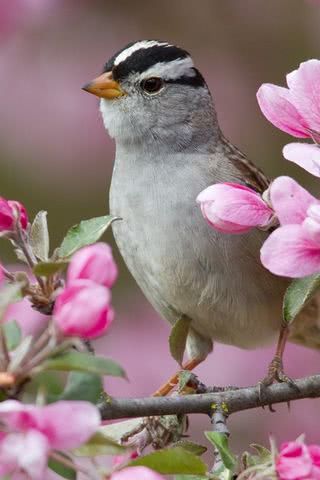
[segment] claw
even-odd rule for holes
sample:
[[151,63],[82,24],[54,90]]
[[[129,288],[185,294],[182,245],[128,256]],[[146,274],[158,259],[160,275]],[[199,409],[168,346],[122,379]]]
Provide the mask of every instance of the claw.
[[[299,388],[293,379],[292,379],[284,372],[281,358],[279,356],[275,356],[271,362],[269,366],[267,376],[259,382],[258,386],[259,390],[259,399],[261,403],[264,403],[263,394],[268,386],[272,385],[274,383],[287,383],[291,387],[297,391],[299,391]],[[269,405],[270,411],[274,412],[272,405]]]

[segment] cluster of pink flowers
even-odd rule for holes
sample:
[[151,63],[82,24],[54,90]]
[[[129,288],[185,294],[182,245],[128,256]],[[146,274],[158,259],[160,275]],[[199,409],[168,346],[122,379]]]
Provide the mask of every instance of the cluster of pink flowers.
[[35,480],[42,480],[46,478],[48,459],[53,451],[70,450],[78,447],[89,439],[97,430],[100,424],[100,416],[96,407],[90,403],[81,401],[61,401],[45,406],[26,405],[14,400],[8,400],[0,403],[0,475],[13,475],[9,478],[31,478]]
[[114,314],[111,304],[111,294],[110,290],[117,277],[117,268],[112,256],[111,248],[102,242],[82,248],[74,255],[68,269],[66,287],[56,299],[53,315],[57,326],[60,332],[66,336],[77,336],[88,339],[96,337],[104,333],[113,320]]
[[7,200],[0,196],[0,233],[6,232],[10,232],[14,230],[15,220],[19,216],[21,226],[24,230],[27,228],[28,222],[28,217],[27,212],[25,208],[21,203],[17,201]]
[[320,447],[317,445],[305,445],[302,441],[287,442],[281,446],[280,452],[276,460],[276,471],[280,480],[320,480]]
[[[256,228],[267,230],[271,227],[280,225],[267,239],[261,249],[261,260],[264,266],[274,274],[291,277],[302,277],[320,271],[320,202],[290,177],[279,177],[273,181],[267,191],[261,195],[248,187],[232,183],[225,183],[213,185],[201,192],[197,199],[204,217],[211,226],[224,233],[241,234]],[[277,127],[296,137],[312,139],[313,143],[292,143],[285,146],[283,152],[285,158],[296,163],[312,174],[320,177],[320,60],[310,60],[301,64],[299,68],[287,76],[288,89],[266,83],[260,87],[257,96],[260,107],[265,116]]]

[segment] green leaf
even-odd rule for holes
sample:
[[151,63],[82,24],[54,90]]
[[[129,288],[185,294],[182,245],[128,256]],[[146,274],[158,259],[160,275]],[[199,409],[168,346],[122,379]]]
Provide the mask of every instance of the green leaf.
[[100,375],[84,372],[78,372],[74,371],[69,374],[67,382],[64,390],[62,394],[60,395],[59,400],[78,400],[87,401],[96,404],[98,401],[103,390],[102,381]]
[[87,245],[97,242],[113,221],[121,219],[107,214],[107,216],[98,217],[81,221],[80,224],[73,226],[67,233],[67,234],[63,240],[58,252],[59,258],[66,258],[70,256],[79,249]]
[[33,376],[31,379],[24,387],[23,393],[27,395],[27,398],[23,397],[23,399],[26,403],[30,403],[36,397],[39,390],[44,392],[46,403],[51,403],[58,400],[62,394],[64,389],[64,383],[63,374],[57,372],[47,371],[45,372],[41,372]]
[[229,449],[228,443],[228,439],[226,435],[218,432],[211,431],[207,431],[205,434],[208,440],[216,447],[220,454],[223,463],[226,468],[230,470],[234,469],[236,462],[235,458]]
[[17,282],[14,283],[6,284],[0,288],[0,317],[3,315],[7,308],[10,304],[16,302],[22,298],[21,293],[22,284]]
[[301,311],[308,301],[312,298],[315,293],[320,287],[320,274],[315,274],[310,276],[294,280],[292,282],[287,289],[284,297],[283,308],[283,317],[285,322],[289,325],[296,317]]
[[104,357],[93,356],[93,355],[82,352],[74,352],[68,352],[60,354],[50,358],[42,364],[41,369],[46,370],[78,371],[94,373],[100,375],[106,375],[120,377],[127,377],[121,366],[112,360]]
[[172,445],[172,447],[180,447],[191,453],[195,455],[200,456],[206,452],[207,448],[204,446],[190,441],[184,440],[180,440]]
[[23,363],[25,357],[30,350],[31,346],[33,342],[33,338],[31,335],[27,335],[29,336],[24,337],[16,349],[14,354],[11,358],[11,360],[9,366],[10,371],[15,371],[21,363]]
[[206,475],[207,467],[203,461],[199,457],[180,447],[174,447],[176,448],[166,449],[155,451],[145,456],[132,460],[129,464],[129,466],[146,466],[162,474],[181,474]]
[[43,261],[48,260],[49,250],[49,237],[47,221],[47,211],[40,211],[36,215],[31,227],[30,234],[30,241],[31,247],[35,256],[39,259]]
[[186,345],[187,338],[191,322],[191,319],[185,316],[178,319],[172,328],[171,333],[169,339],[169,344],[171,355],[181,366],[182,362],[184,353]]
[[41,262],[35,265],[33,269],[34,274],[40,276],[50,276],[60,271],[63,271],[68,266],[68,262],[63,262],[59,261],[61,262]]
[[181,393],[184,389],[192,377],[193,375],[193,373],[187,370],[181,370],[183,371],[179,372],[178,379],[179,377],[178,386],[178,392]]
[[83,445],[78,448],[73,450],[73,453],[78,456],[84,456],[88,457],[102,455],[120,455],[125,453],[127,449],[123,446],[118,444],[116,441],[111,438],[106,436],[102,431],[98,431]]
[[22,333],[20,328],[18,324],[15,320],[4,323],[2,326],[8,350],[10,351],[15,349],[19,344],[21,340],[22,336]]
[[262,463],[271,459],[271,452],[265,447],[261,445],[257,444],[250,444],[250,447],[256,451],[260,459],[260,463]]
[[[74,469],[70,467],[65,465],[59,461],[55,459],[51,458],[49,458],[48,467],[53,471],[62,477],[69,480],[76,480],[77,476],[76,467],[76,465]],[[60,455],[66,457],[69,461],[73,461],[69,457],[65,455],[61,452],[59,452]]]

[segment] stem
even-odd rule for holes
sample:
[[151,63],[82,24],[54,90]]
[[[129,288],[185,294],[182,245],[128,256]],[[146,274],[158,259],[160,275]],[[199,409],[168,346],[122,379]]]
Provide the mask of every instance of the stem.
[[90,472],[82,466],[76,465],[73,462],[63,455],[62,456],[59,452],[51,451],[49,457],[57,461],[74,470],[75,471],[79,471],[84,474],[90,479],[91,479]]
[[6,371],[9,363],[10,362],[10,358],[3,329],[3,326],[0,322],[0,368],[4,371]]
[[[30,246],[26,240],[26,235],[21,226],[20,222],[20,218],[18,218],[16,222],[16,226],[17,242],[22,251],[25,256],[28,263],[32,270],[37,263],[37,260],[30,247]],[[46,294],[46,287],[45,283],[41,277],[37,276],[36,277],[36,278],[44,294],[45,296]]]
[[203,413],[212,415],[212,405],[226,403],[227,413],[230,414],[244,410],[306,398],[316,398],[320,397],[320,375],[317,375],[295,380],[297,389],[286,383],[274,384],[268,387],[265,392],[262,400],[259,390],[259,386],[240,388],[240,389],[209,394],[199,394],[165,397],[131,398],[113,399],[108,403],[100,403],[99,407],[103,420],[163,415],[198,413]]
[[0,266],[2,267],[0,267],[3,272],[3,273],[6,277],[8,279],[11,281],[15,281],[15,279],[14,275],[10,272],[2,265]]

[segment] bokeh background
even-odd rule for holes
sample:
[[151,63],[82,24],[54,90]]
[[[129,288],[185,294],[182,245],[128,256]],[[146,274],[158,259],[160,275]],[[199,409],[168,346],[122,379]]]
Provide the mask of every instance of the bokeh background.
[[[271,177],[286,173],[295,176],[315,194],[319,188],[309,175],[282,159],[281,148],[290,139],[266,121],[260,112],[255,97],[258,87],[264,82],[283,84],[287,73],[305,59],[319,57],[320,35],[320,6],[318,1],[290,0],[163,0],[159,3],[134,0],[0,0],[0,126],[0,194],[8,198],[18,199],[26,205],[32,217],[40,209],[48,210],[53,247],[58,245],[68,227],[82,219],[104,214],[108,211],[107,196],[113,163],[114,145],[105,132],[98,111],[97,99],[81,91],[81,86],[98,74],[106,60],[129,41],[147,38],[163,39],[182,46],[191,52],[197,65],[205,76],[214,96],[221,125],[226,135]],[[120,361],[127,370],[131,382],[113,380],[106,383],[109,394],[125,396],[149,395],[177,368],[170,356],[167,343],[169,327],[151,308],[121,262],[110,232],[106,238],[113,246],[120,269],[120,276],[114,291],[114,304],[117,316],[108,338],[98,342],[97,350]],[[319,442],[318,416],[320,400],[306,400],[291,404],[291,411],[285,406],[278,406],[275,414],[263,409],[233,415],[229,422],[233,449],[240,452],[253,442],[267,443],[268,434],[273,433],[279,442],[306,433],[308,442]],[[204,383],[221,385],[252,385],[263,377],[273,352],[273,348],[248,352],[217,344],[215,351],[197,371]],[[295,377],[320,372],[320,353],[292,345],[287,348],[285,359],[287,373]],[[191,418],[191,430],[201,439],[201,431],[209,427],[209,421],[203,415]],[[31,318],[36,322],[35,314],[21,306],[12,313],[23,321]],[[1,261],[11,263],[14,259],[6,243],[1,241]]]

